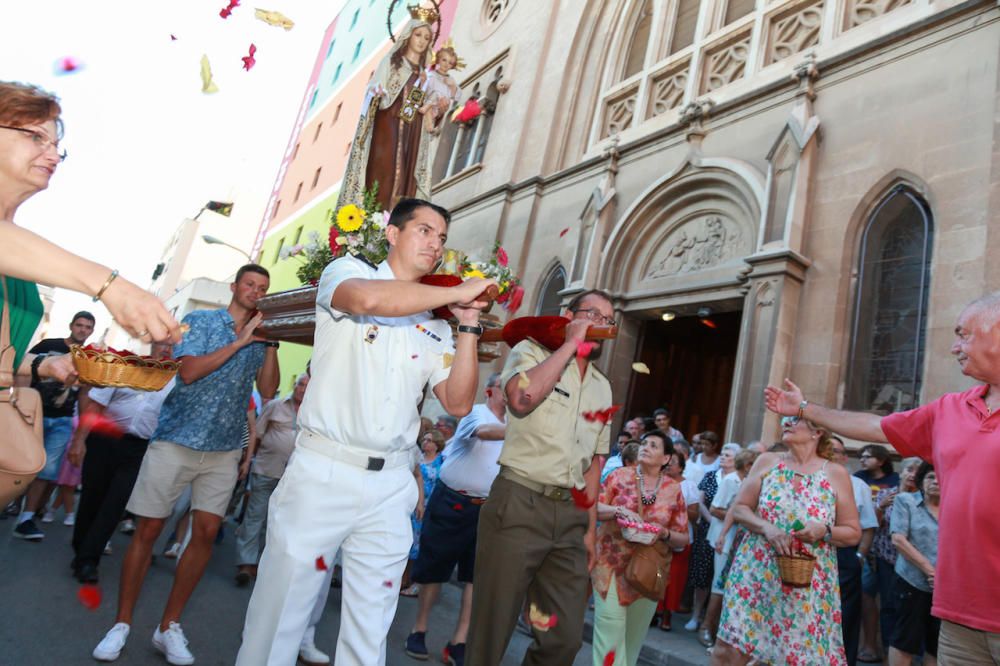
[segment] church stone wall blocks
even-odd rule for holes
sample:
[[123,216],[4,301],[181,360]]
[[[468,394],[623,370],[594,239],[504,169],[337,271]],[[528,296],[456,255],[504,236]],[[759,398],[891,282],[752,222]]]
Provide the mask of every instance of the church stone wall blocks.
[[705,65],[702,92],[707,93],[723,87],[744,77],[750,49],[751,32],[747,31],[734,40],[726,42],[709,50],[705,58]]
[[771,23],[769,44],[767,54],[767,64],[772,64],[790,57],[818,44],[819,40],[823,13],[823,1],[802,5],[791,11],[777,15]]

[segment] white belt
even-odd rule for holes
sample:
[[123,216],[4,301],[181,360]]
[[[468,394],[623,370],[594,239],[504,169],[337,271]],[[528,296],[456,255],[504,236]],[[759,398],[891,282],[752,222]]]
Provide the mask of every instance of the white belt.
[[411,453],[407,451],[385,452],[373,456],[376,452],[351,447],[309,431],[301,430],[298,436],[296,444],[306,449],[313,451],[337,461],[343,462],[370,471],[378,471],[403,467],[409,467],[411,459]]

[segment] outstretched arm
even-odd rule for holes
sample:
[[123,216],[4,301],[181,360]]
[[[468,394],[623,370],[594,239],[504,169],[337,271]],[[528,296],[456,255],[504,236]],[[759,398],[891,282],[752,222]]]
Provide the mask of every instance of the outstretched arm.
[[[881,417],[873,414],[832,409],[810,402],[803,411],[803,416],[813,423],[850,438],[870,442],[889,442],[881,427]],[[786,390],[769,385],[765,390],[765,399],[768,409],[780,415],[793,416],[798,414],[801,403],[804,399],[801,389],[787,378],[784,382]]]

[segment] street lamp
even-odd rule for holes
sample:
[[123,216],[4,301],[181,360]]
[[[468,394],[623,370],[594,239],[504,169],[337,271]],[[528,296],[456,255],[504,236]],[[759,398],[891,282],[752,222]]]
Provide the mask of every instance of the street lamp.
[[225,246],[235,250],[247,257],[248,262],[253,263],[253,261],[249,254],[243,250],[220,239],[214,236],[205,234],[201,236],[202,240],[207,244],[216,244]]

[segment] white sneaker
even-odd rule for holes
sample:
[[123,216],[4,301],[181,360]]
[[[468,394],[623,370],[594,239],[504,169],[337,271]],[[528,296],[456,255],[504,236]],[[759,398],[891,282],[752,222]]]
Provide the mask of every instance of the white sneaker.
[[306,642],[304,641],[300,646],[298,658],[307,666],[327,666],[330,662],[330,656],[318,649],[312,641]]
[[171,547],[165,550],[163,554],[165,558],[172,559],[176,559],[179,555],[181,549],[181,545],[179,542],[175,542]]
[[63,523],[66,526],[75,526],[75,513],[68,513],[65,517]]
[[136,529],[136,526],[134,521],[130,519],[126,519],[121,525],[120,532],[127,535],[130,535],[134,533]]
[[112,627],[94,650],[92,654],[93,658],[99,661],[104,661],[108,662],[116,660],[120,655],[124,647],[130,631],[130,626],[125,623],[119,622]]
[[152,641],[155,648],[164,654],[168,663],[177,666],[187,666],[194,663],[194,657],[187,647],[188,642],[179,623],[173,621],[169,623],[167,631],[162,633],[158,626],[154,633]]
[[697,631],[699,624],[696,618],[693,618],[687,622],[683,627],[688,631]]
[[48,510],[44,512],[44,513],[41,519],[41,523],[50,523],[54,522],[55,517],[53,512]]

